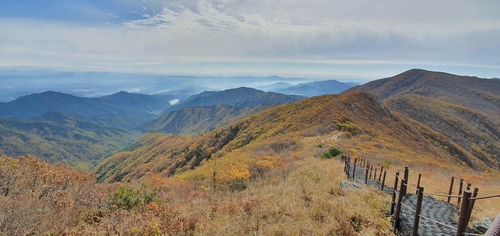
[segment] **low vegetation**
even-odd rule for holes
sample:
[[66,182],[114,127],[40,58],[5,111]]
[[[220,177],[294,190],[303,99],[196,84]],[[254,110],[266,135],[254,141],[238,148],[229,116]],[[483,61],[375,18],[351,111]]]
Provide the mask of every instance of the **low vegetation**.
[[[208,158],[195,170],[181,172],[169,178],[149,172],[139,178],[119,183],[97,183],[94,175],[74,171],[69,166],[52,166],[34,157],[9,158],[4,155],[0,158],[1,201],[7,203],[0,206],[0,233],[9,235],[16,231],[25,234],[110,235],[244,235],[248,234],[277,235],[309,234],[314,235],[392,235],[392,228],[389,215],[390,195],[369,187],[362,190],[340,189],[340,182],[344,180],[343,164],[337,156],[331,159],[319,158],[321,153],[314,152],[320,144],[342,150],[355,142],[359,142],[358,137],[329,139],[333,136],[329,134],[318,137],[284,137],[273,139],[268,148],[259,144],[250,144],[229,154],[227,158]],[[360,155],[376,165],[385,165],[390,177],[405,165],[409,165],[411,169],[410,184],[416,185],[416,173],[423,173],[422,184],[428,192],[445,193],[451,176],[460,176],[486,192],[499,188],[498,176],[493,173],[462,172],[458,169],[445,169],[416,162],[405,163],[367,152],[379,149],[372,145],[373,149],[359,150]],[[498,199],[477,201],[472,221],[494,216],[500,211]],[[261,152],[275,155],[259,155]]]
[[76,172],[69,167],[59,166],[51,166],[34,157],[24,157],[14,159],[2,156],[0,160],[2,190],[0,212],[0,233],[9,235],[14,233],[29,234],[107,235],[111,234],[142,235],[156,235],[165,234],[188,235],[280,234],[381,235],[390,235],[390,223],[387,217],[389,197],[373,189],[368,189],[363,191],[339,189],[339,184],[344,178],[341,171],[342,163],[338,160],[324,160],[311,157],[300,158],[294,161],[294,166],[284,179],[281,170],[271,166],[263,159],[249,177],[246,188],[227,188],[209,189],[203,182],[181,178],[162,178],[156,175],[150,175],[139,180],[120,184],[96,184],[92,175]]
[[[26,156],[11,158],[0,152],[0,234],[15,235],[247,235],[392,235],[389,213],[390,196],[367,186],[361,190],[340,189],[340,184],[345,178],[339,155],[349,155],[351,159],[362,158],[388,171],[388,186],[396,172],[407,166],[411,169],[409,184],[415,187],[418,173],[422,174],[421,184],[427,193],[447,194],[451,176],[479,188],[480,196],[495,194],[500,185],[494,149],[496,144],[492,141],[498,130],[488,115],[443,101],[420,109],[403,110],[411,106],[422,107],[433,99],[409,95],[383,102],[373,95],[357,92],[343,95],[326,95],[303,100],[292,104],[278,106],[199,135],[186,135],[149,132],[119,152],[101,161],[94,169],[94,174],[76,171],[68,166],[51,164],[36,157]],[[476,201],[472,221],[495,216],[500,212],[500,198]],[[466,126],[468,118],[478,120],[481,125],[460,129],[462,136],[453,138],[449,133],[435,131],[447,126]],[[419,117],[436,119],[435,127],[423,125]],[[65,132],[68,141],[73,141],[75,133]],[[489,140],[477,145],[472,142],[480,139]],[[478,130],[484,130],[484,135],[478,135]],[[29,147],[38,147],[35,141]],[[31,129],[30,134],[41,132]],[[80,142],[70,145],[77,147]],[[192,122],[183,118],[182,122]]]

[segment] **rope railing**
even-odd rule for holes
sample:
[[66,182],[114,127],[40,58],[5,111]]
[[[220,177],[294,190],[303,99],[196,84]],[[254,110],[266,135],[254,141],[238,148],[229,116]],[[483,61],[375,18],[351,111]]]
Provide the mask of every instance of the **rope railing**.
[[416,212],[416,210],[415,210],[411,207],[407,205],[402,202],[401,201],[401,205],[414,212]]
[[477,197],[470,198],[470,200],[479,200],[484,199],[495,198],[500,197],[500,194],[496,194],[498,195],[491,195],[487,196]]
[[[457,230],[457,228],[449,225],[447,225],[441,222],[435,220],[431,218],[421,214],[418,215],[418,216],[431,222],[454,230]],[[407,209],[413,212],[416,212],[416,210],[412,208],[412,207],[405,204],[401,202],[401,205],[405,207]]]
[[448,225],[445,224],[435,220],[426,216],[419,214],[419,218],[420,216],[421,218],[434,223],[442,226],[445,227],[455,230],[457,230],[457,228],[452,226]]
[[483,236],[483,234],[468,233],[464,232],[466,233],[461,234],[463,235],[468,236]]
[[[389,191],[393,196],[391,207],[391,214],[394,214],[394,234],[399,226],[401,207],[409,210],[414,213],[414,234],[418,232],[418,222],[420,218],[432,223],[457,231],[457,235],[467,235],[474,236],[479,234],[464,233],[473,211],[475,200],[496,198],[500,198],[500,194],[496,193],[488,193],[488,195],[477,197],[478,188],[472,189],[471,183],[466,183],[462,178],[460,181],[454,182],[455,177],[452,177],[449,189],[447,194],[440,193],[442,189],[429,187],[436,192],[424,192],[424,188],[420,184],[421,174],[418,175],[418,179],[416,186],[408,183],[409,175],[409,168],[397,170],[393,190]],[[422,205],[422,198],[424,195],[442,197],[448,198],[447,202],[450,203],[451,198],[458,199],[458,204],[461,210],[459,216],[458,227],[451,226],[421,214],[420,213]],[[368,184],[367,179],[372,180],[372,171],[375,170],[375,174],[373,176],[373,180],[377,181],[377,175],[378,167],[375,167],[371,164],[366,159],[362,159],[360,169],[364,176],[364,183]],[[418,197],[416,209],[411,206],[407,205],[402,202],[408,190],[409,189],[415,191]],[[346,173],[349,177],[350,170],[353,169],[350,163],[350,159],[346,158]],[[385,181],[386,170],[384,173],[384,182],[380,182],[383,168],[380,168],[378,180],[382,186],[382,191]],[[459,184],[458,195],[452,195],[454,184]],[[352,175],[353,181],[356,181],[355,174],[359,178],[358,174],[353,171]],[[354,170],[356,170],[356,159],[354,163]],[[400,190],[398,191],[398,183],[400,181]],[[397,210],[393,209],[397,206]],[[464,200],[461,205],[461,200]]]
[[428,193],[423,193],[426,195],[435,196],[448,197],[459,198],[463,198],[463,196],[459,195],[450,195],[444,194]]

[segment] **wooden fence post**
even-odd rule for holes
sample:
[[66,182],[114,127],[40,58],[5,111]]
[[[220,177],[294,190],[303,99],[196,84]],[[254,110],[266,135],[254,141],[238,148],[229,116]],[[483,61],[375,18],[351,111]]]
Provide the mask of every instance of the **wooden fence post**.
[[357,159],[356,158],[354,164],[353,168],[353,172],[352,177],[354,183],[355,181],[355,177],[356,167],[356,163]]
[[376,180],[377,174],[377,169],[379,168],[375,167],[374,178],[372,179]]
[[367,184],[369,170],[369,166],[366,166],[366,170],[365,173],[366,171],[365,176],[365,184]]
[[467,190],[471,190],[471,183],[467,183]]
[[421,179],[421,173],[419,173],[418,178],[417,187],[416,194],[420,193],[419,192],[419,190]]
[[[471,199],[470,205],[468,210],[468,214],[467,223],[469,222],[472,212],[476,199]],[[473,192],[472,193],[472,198],[476,198],[478,193],[478,188],[475,188]]]
[[350,175],[350,158],[348,157],[346,157],[346,165],[345,163],[346,167],[346,175],[348,179]]
[[392,197],[391,208],[390,214],[393,215],[394,213],[394,209],[396,197],[396,193],[399,179],[399,171],[398,171],[395,176],[395,182],[394,184]]
[[383,179],[381,185],[381,191],[385,190],[384,189],[385,182],[386,176],[386,171],[384,171]]
[[343,159],[343,155],[341,158],[342,158],[341,162],[342,161],[344,165],[344,170],[343,168],[344,173],[346,173],[346,169],[345,160]]
[[414,217],[413,236],[418,236],[418,230],[420,218],[421,209],[422,205],[423,195],[424,191],[424,187],[418,186],[417,194],[418,194],[416,206],[415,217]]
[[[460,179],[459,188],[459,190],[458,195],[461,196],[463,187],[463,179]],[[460,205],[461,199],[459,196],[458,201],[458,205]]]
[[459,219],[456,236],[462,236],[462,235],[465,231],[467,226],[468,212],[470,204],[470,199],[472,194],[470,190],[465,190],[463,194],[463,199]]
[[394,218],[394,224],[393,233],[396,233],[400,223],[400,216],[402,204],[401,203],[403,199],[404,193],[403,195],[404,188],[406,184],[406,180],[404,178],[401,182],[400,190],[399,194],[398,201]]
[[381,168],[379,176],[379,181],[381,181],[382,172],[384,171],[384,166],[381,166]]
[[370,179],[372,179],[373,167],[374,166],[370,164],[369,166],[370,168],[370,176],[369,174]]
[[450,203],[452,191],[453,190],[454,178],[455,177],[452,177],[450,186],[448,194],[449,195],[447,199],[447,202]]
[[404,178],[408,184],[409,181],[409,168],[407,167],[405,167]]

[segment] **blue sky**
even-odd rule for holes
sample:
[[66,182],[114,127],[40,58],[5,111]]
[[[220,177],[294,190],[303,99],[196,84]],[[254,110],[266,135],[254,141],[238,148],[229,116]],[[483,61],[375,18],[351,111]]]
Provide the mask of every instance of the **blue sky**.
[[233,76],[238,75],[322,78],[354,78],[368,80],[391,76],[412,68],[420,68],[490,78],[500,76],[500,1],[494,0],[473,1],[467,0],[376,1],[368,0],[341,1],[336,0],[145,0],[0,0],[0,69],[46,69],[68,71],[98,71],[163,74],[168,75],[202,75]]

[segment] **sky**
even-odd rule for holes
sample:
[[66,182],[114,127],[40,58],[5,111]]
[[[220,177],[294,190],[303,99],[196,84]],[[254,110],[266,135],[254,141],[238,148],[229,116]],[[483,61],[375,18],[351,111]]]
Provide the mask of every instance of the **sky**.
[[365,0],[167,0],[0,0],[0,70],[46,69],[51,70],[162,74],[166,75],[225,76],[272,76],[319,78],[338,78],[370,80],[392,76],[409,69],[416,68],[489,78],[500,76],[500,1],[496,0],[421,0],[417,1]]

